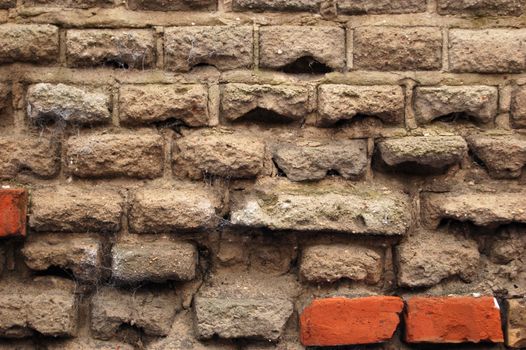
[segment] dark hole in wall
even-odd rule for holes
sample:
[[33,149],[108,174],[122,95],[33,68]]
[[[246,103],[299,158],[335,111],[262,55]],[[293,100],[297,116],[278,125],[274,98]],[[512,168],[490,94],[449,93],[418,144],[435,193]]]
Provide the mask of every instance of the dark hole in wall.
[[113,59],[107,59],[109,60],[105,60],[103,64],[106,67],[110,67],[116,69],[129,69],[129,67],[128,63]]
[[51,266],[45,270],[35,272],[35,276],[51,276],[60,277],[72,280],[77,280],[77,279],[71,269],[64,268],[57,266]]
[[178,132],[183,128],[185,128],[189,126],[182,121],[181,120],[174,117],[175,118],[169,118],[162,121],[158,121],[153,123],[154,126],[159,129],[170,129],[175,131]]
[[461,125],[470,124],[478,125],[481,124],[477,119],[463,112],[454,112],[456,113],[452,113],[438,117],[434,119],[433,119],[432,123],[438,123],[457,124]]
[[242,123],[269,124],[289,124],[295,121],[294,119],[280,114],[273,111],[258,107],[252,110],[234,121],[234,123]]
[[275,160],[276,159],[272,159],[272,160],[277,171],[277,176],[280,177],[287,177],[286,173],[280,168],[278,164]]
[[348,119],[339,119],[336,123],[324,125],[322,126],[333,128],[376,128],[383,127],[384,123],[381,119],[375,116],[363,114],[358,114]]
[[286,65],[281,69],[284,73],[295,74],[324,74],[328,73],[333,72],[333,69],[315,59],[311,56],[303,56],[292,62]]

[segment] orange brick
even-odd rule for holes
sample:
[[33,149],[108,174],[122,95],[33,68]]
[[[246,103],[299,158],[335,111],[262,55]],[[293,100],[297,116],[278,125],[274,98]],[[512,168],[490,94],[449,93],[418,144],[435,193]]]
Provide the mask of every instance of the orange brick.
[[483,297],[479,298],[469,297],[413,297],[408,302],[405,316],[406,326],[406,341],[413,343],[457,343],[470,342],[475,343],[486,341],[500,343],[504,341],[501,323],[500,310],[493,297]]
[[0,189],[0,237],[19,236],[25,237],[26,233],[26,223],[27,205],[28,197],[26,189]]
[[301,334],[301,341],[304,346],[332,346],[377,343],[389,340],[393,335],[399,323],[399,314],[403,308],[403,301],[400,297],[380,296],[353,299],[343,298],[333,298],[316,300],[304,310],[300,318]]

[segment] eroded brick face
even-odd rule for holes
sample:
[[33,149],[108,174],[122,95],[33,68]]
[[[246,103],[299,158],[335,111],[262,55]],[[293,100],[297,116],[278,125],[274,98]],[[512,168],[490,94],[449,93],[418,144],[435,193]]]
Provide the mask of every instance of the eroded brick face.
[[430,349],[502,350],[526,348],[524,300],[526,296],[526,0],[0,0],[0,349],[276,350],[327,349],[413,350]]

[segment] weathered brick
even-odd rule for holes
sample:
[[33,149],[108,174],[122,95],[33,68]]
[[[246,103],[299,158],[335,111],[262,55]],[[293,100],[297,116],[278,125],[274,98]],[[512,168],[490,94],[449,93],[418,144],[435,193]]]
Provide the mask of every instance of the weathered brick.
[[195,327],[198,338],[206,339],[211,338],[215,335],[225,339],[240,338],[248,338],[275,341],[279,339],[283,332],[286,324],[293,312],[294,308],[290,294],[295,288],[296,281],[290,276],[283,276],[270,278],[264,274],[253,273],[249,276],[245,274],[232,273],[225,276],[211,276],[210,280],[202,287],[194,298]]
[[526,85],[517,86],[517,87],[513,89],[512,95],[511,110],[511,120],[513,127],[518,128],[526,128]]
[[500,309],[495,298],[491,297],[476,298],[472,297],[413,297],[408,300],[405,315],[406,331],[405,336],[407,341],[411,343],[451,343],[470,342],[477,343],[483,341],[499,343],[504,342],[501,326]]
[[412,70],[440,70],[442,66],[442,36],[440,28],[424,27],[409,27],[411,28],[397,27],[380,26],[376,27],[361,27],[354,30],[354,68],[362,70],[378,70],[382,71],[393,70],[401,71]]
[[497,115],[499,94],[497,87],[485,86],[440,86],[438,87],[417,87],[415,91],[414,104],[416,121],[423,124],[428,123],[438,118],[456,113],[463,113],[481,123],[492,123]]
[[171,187],[165,188],[148,188],[142,189],[137,192],[132,200],[129,216],[129,224],[132,231],[138,233],[147,233],[151,232],[164,233],[181,230],[190,230],[213,227],[219,222],[221,207],[221,200],[220,196],[210,189],[202,185],[196,184],[175,184]]
[[53,176],[58,172],[59,158],[60,160],[59,149],[59,144],[52,139],[45,137],[39,137],[15,135],[9,136],[0,136],[0,178],[5,179],[15,178],[18,174],[23,174],[27,173],[41,177],[48,178]]
[[322,0],[233,0],[232,4],[234,11],[250,11],[261,12],[265,11],[288,12],[318,12]]
[[438,193],[424,193],[421,198],[422,220],[430,227],[437,227],[442,219],[452,219],[464,222],[467,221],[473,222],[475,225],[484,226],[505,224],[514,222],[521,223],[526,223],[526,210],[524,210],[524,206],[526,195],[525,191],[519,191],[487,192],[476,192]]
[[251,68],[253,60],[253,30],[251,26],[195,26],[191,27],[173,27],[165,29],[165,66],[167,70],[182,71],[189,71],[195,66],[201,64],[205,64],[213,66],[220,70],[227,70],[243,68]]
[[14,8],[16,5],[16,0],[0,0],[0,9],[5,9]]
[[67,8],[77,8],[86,9],[96,7],[111,7],[115,4],[114,0],[23,0],[23,6],[47,6]]
[[[124,342],[118,341],[107,341],[95,340],[91,338],[87,337],[76,337],[78,338],[68,339],[53,340],[47,343],[46,344],[46,349],[49,350],[134,350],[133,346]],[[16,349],[17,350],[26,350],[26,349]],[[33,350],[29,348],[27,350]]]
[[496,16],[500,15],[507,16],[517,16],[522,13],[525,4],[523,0],[447,0],[438,0],[438,13],[442,14],[484,16]]
[[29,119],[34,123],[39,123],[51,120],[58,122],[64,122],[83,125],[93,125],[103,123],[111,122],[110,99],[109,94],[84,87],[80,87],[62,84],[56,84],[40,83],[35,85],[30,86],[27,93],[27,109]]
[[298,60],[304,58],[311,58],[333,70],[339,71],[344,69],[345,63],[345,33],[344,29],[336,26],[265,26],[260,28],[259,35],[259,41],[260,67],[274,69],[287,69],[288,65],[293,64]]
[[71,137],[67,142],[65,164],[67,173],[80,177],[119,177],[155,178],[162,175],[164,155],[163,138],[159,134],[147,132],[143,133],[135,132],[126,132],[122,133],[100,133]]
[[156,44],[153,31],[145,29],[72,29],[67,31],[66,38],[66,53],[68,66],[73,67],[107,66],[117,68],[128,68],[141,69],[154,67],[155,61],[155,56]]
[[400,321],[398,314],[402,311],[404,305],[401,298],[388,296],[375,296],[351,299],[341,297],[315,300],[303,311],[300,317],[301,341],[304,346],[331,346],[365,344],[383,342],[391,339]]
[[90,282],[96,282],[102,277],[103,259],[102,243],[100,239],[93,235],[83,234],[44,234],[40,233],[31,236],[22,249],[26,264],[31,270],[44,271],[51,267],[58,267],[62,269],[70,271],[78,280]]
[[147,0],[129,0],[128,3],[129,8],[133,10],[142,10],[165,11],[174,11],[205,10],[215,10],[217,6],[217,0]]
[[208,103],[208,92],[205,86],[201,85],[167,85],[149,84],[147,85],[125,85],[121,87],[119,98],[119,107],[120,119],[124,124],[131,125],[148,124],[160,122],[178,122],[191,127],[205,126],[209,124]]
[[124,239],[114,244],[111,251],[112,261],[112,278],[120,282],[127,283],[134,283],[146,281],[161,282],[170,280],[185,281],[191,280],[195,277],[198,257],[197,250],[194,244],[186,242],[180,242],[174,241],[165,236],[158,237],[140,236],[128,236]]
[[91,329],[92,333],[95,338],[104,340],[109,339],[116,334],[121,326],[134,326],[140,328],[146,335],[161,336],[166,336],[170,330],[171,325],[174,319],[176,311],[176,303],[177,297],[173,291],[161,289],[151,290],[140,289],[128,291],[109,287],[103,287],[98,289],[91,302]]
[[2,24],[0,27],[0,63],[27,62],[41,64],[52,63],[57,61],[59,52],[59,47],[58,28],[52,25],[10,24]]
[[228,129],[207,129],[194,132],[180,139],[176,140],[177,152],[174,156],[174,172],[196,179],[200,179],[207,175],[231,178],[253,178],[263,173],[265,160],[265,143],[254,136]]
[[357,245],[332,244],[334,245],[316,245],[305,248],[303,252],[300,267],[300,272],[303,278],[311,282],[333,282],[342,279],[348,279],[358,281],[364,281],[369,284],[374,284],[379,282],[381,278],[383,267],[383,259],[381,254],[375,249],[365,247]]
[[308,139],[310,140],[294,143],[277,143],[272,146],[272,153],[273,159],[277,166],[286,174],[287,178],[293,181],[302,181],[319,180],[324,178],[332,171],[336,171],[338,174],[347,179],[356,179],[362,177],[366,172],[369,161],[367,149],[367,142],[364,140],[322,140]]
[[408,13],[425,12],[427,7],[425,0],[396,0],[392,1],[386,0],[377,0],[373,1],[369,0],[339,0],[338,5],[338,12],[344,14],[350,14],[354,15],[361,14],[391,14]]
[[32,212],[30,218],[30,226],[37,231],[95,232],[102,231],[119,231],[123,202],[121,195],[116,191],[103,188],[97,188],[92,186],[88,188],[68,186],[39,188],[32,193]]
[[416,136],[382,140],[377,145],[378,155],[384,165],[390,168],[416,173],[428,173],[441,172],[445,170],[450,166],[459,163],[467,153],[468,147],[466,142],[461,136]]
[[0,238],[14,236],[19,236],[24,237],[26,234],[26,220],[28,201],[28,194],[26,190],[21,188],[9,189],[2,188],[0,191]]
[[18,338],[33,335],[34,333],[46,336],[75,336],[77,328],[77,303],[75,293],[75,282],[54,277],[40,277],[28,282],[9,281],[10,283],[4,280],[0,285],[0,337]]
[[[310,104],[308,87],[291,85],[253,85],[234,83],[222,85],[221,96],[221,114],[226,120],[231,121],[242,120],[242,117],[258,110],[268,111],[280,115],[286,121],[300,120],[306,117],[312,110]],[[267,121],[272,123],[272,120]]]
[[526,347],[526,299],[515,299],[507,300],[507,312],[506,341],[506,345],[513,348],[522,348]]
[[298,184],[282,179],[265,178],[258,181],[253,191],[240,194],[233,200],[231,214],[231,222],[236,225],[255,227],[266,227],[273,230],[337,231],[339,232],[393,235],[401,235],[405,233],[408,227],[410,219],[410,208],[408,196],[397,190],[390,190],[379,187],[374,184],[351,186],[334,181],[330,181],[313,184]]
[[426,231],[424,230],[410,236],[397,247],[397,260],[398,282],[401,287],[421,287],[432,286],[447,278],[458,276],[465,281],[471,281],[476,275],[480,257],[476,241],[466,238],[459,234],[451,233],[440,231]]
[[451,71],[456,72],[495,73],[521,72],[526,69],[526,29],[490,29],[482,30],[452,29],[449,33],[449,62]]
[[516,135],[488,136],[479,135],[472,136],[467,139],[471,150],[483,163],[488,170],[490,175],[495,178],[516,178],[521,176],[523,168],[526,166],[526,138]]
[[325,126],[332,125],[343,120],[351,120],[355,117],[360,115],[376,117],[388,124],[402,124],[404,120],[404,108],[405,104],[404,93],[400,86],[389,86],[385,85],[373,86],[361,86],[339,85],[328,84],[319,86],[318,95],[318,105],[319,117],[318,124]]

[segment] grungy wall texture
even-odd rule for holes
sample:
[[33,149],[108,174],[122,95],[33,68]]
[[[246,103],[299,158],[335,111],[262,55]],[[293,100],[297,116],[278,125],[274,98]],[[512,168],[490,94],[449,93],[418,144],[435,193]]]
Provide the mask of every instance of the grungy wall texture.
[[390,350],[443,349],[497,350],[526,348],[526,0],[0,0],[0,349],[297,350],[306,348]]

